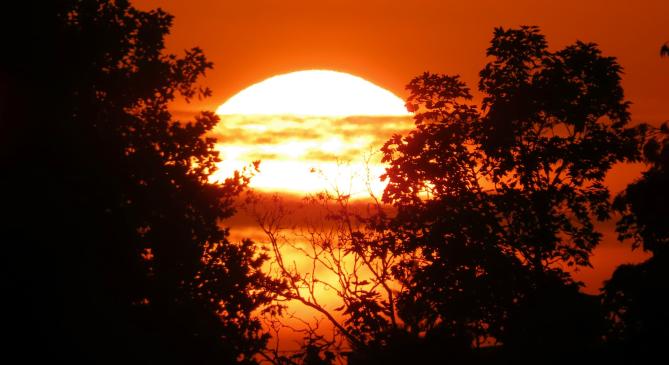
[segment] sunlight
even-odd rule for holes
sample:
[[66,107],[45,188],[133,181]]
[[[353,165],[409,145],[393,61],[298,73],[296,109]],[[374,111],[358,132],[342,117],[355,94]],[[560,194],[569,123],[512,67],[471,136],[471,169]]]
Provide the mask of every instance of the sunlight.
[[260,170],[251,180],[251,187],[264,191],[287,192],[301,195],[335,189],[356,198],[368,197],[370,191],[379,197],[386,185],[379,178],[384,171],[379,150],[383,143],[395,133],[409,131],[413,126],[413,122],[401,99],[390,92],[356,76],[334,71],[310,70],[275,76],[245,89],[220,106],[217,112],[222,120],[212,133],[220,141],[216,147],[223,161],[218,165],[219,170],[211,176],[211,181],[220,181],[257,160],[261,161]]

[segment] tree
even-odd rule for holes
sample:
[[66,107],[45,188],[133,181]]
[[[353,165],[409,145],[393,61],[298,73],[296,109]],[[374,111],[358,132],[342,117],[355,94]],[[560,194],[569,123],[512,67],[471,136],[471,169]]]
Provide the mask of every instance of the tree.
[[492,58],[480,73],[479,89],[483,96],[480,109],[470,102],[470,91],[458,77],[426,73],[414,79],[407,87],[410,92],[406,107],[415,112],[416,129],[406,136],[394,136],[382,149],[389,167],[385,176],[388,183],[383,199],[399,210],[393,227],[386,232],[401,243],[392,246],[421,253],[415,260],[405,262],[397,277],[408,289],[398,298],[402,313],[415,332],[435,333],[444,338],[460,339],[460,353],[477,344],[499,341],[509,351],[520,351],[527,360],[543,351],[584,350],[598,341],[600,328],[598,317],[583,314],[598,312],[597,301],[580,293],[565,267],[589,265],[589,255],[602,238],[593,221],[610,218],[609,192],[602,179],[614,163],[638,159],[638,130],[627,127],[629,115],[621,84],[621,68],[613,57],[604,56],[595,44],[578,42],[558,51],[550,51],[543,35],[534,26],[515,29],[496,29],[487,55]]
[[253,313],[271,300],[263,287],[272,285],[260,269],[266,257],[249,241],[230,243],[220,221],[234,213],[232,201],[248,184],[248,175],[238,174],[221,184],[209,184],[208,177],[219,160],[213,140],[204,136],[219,120],[212,112],[203,112],[187,123],[173,119],[167,105],[179,95],[187,99],[208,96],[211,92],[195,83],[212,65],[197,47],[186,51],[183,57],[164,53],[164,40],[173,18],[161,10],[139,11],[125,1],[72,1],[47,2],[33,9],[28,6],[7,13],[22,23],[3,22],[11,56],[2,59],[2,190],[9,195],[4,208],[7,221],[4,254],[10,264],[2,269],[10,282],[9,311],[12,350],[27,363],[44,359],[82,363],[254,363],[253,355],[263,348],[267,339]]
[[669,300],[669,286],[666,279],[669,274],[669,214],[667,210],[669,203],[669,195],[667,189],[669,185],[669,125],[666,121],[660,128],[647,127],[647,140],[643,149],[644,160],[650,166],[639,179],[629,185],[615,198],[614,207],[622,215],[616,226],[621,241],[631,239],[633,248],[641,248],[645,251],[652,253],[652,257],[643,263],[622,265],[618,267],[602,289],[603,300],[610,321],[607,339],[614,353],[627,360],[651,359],[660,355],[667,340],[666,329],[669,324],[669,316],[666,311]]

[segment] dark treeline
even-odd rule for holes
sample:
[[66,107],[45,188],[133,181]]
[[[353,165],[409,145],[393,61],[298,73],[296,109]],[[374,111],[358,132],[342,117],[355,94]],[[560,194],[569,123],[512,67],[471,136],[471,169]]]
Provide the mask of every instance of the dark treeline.
[[[669,325],[668,273],[669,213],[669,128],[632,123],[621,84],[622,68],[613,57],[604,56],[595,44],[578,42],[553,52],[536,26],[495,30],[478,86],[484,100],[475,106],[469,88],[456,76],[426,73],[409,82],[407,107],[415,113],[415,129],[406,136],[395,136],[381,149],[388,166],[383,204],[393,205],[396,215],[380,209],[369,217],[355,217],[366,229],[349,231],[345,250],[384,264],[374,279],[387,293],[382,297],[369,290],[347,291],[336,328],[348,342],[348,364],[521,363],[643,363],[664,353]],[[265,351],[269,337],[257,316],[262,311],[281,316],[277,298],[295,298],[291,291],[295,276],[272,278],[261,269],[268,256],[251,241],[231,242],[221,220],[235,213],[233,202],[247,187],[249,177],[242,173],[217,186],[207,182],[219,159],[207,134],[219,120],[213,113],[203,112],[190,121],[174,120],[166,105],[179,96],[188,99],[210,95],[197,81],[212,66],[197,47],[180,56],[165,53],[164,42],[173,18],[162,11],[139,11],[123,0],[63,0],[3,11],[2,35],[5,54],[1,61],[0,138],[3,202],[4,355],[18,363],[129,364],[253,364],[262,360],[285,364],[331,364],[338,356],[310,337],[299,355],[270,357]],[[616,217],[619,238],[653,254],[647,262],[619,267],[598,295],[587,295],[564,268],[589,265],[589,258],[602,236],[595,223]],[[602,181],[615,163],[642,161],[649,169],[615,198]]]
[[212,112],[205,112],[186,122],[173,120],[166,105],[177,96],[188,98],[207,96],[210,91],[197,85],[196,81],[211,65],[198,48],[187,50],[182,57],[162,53],[172,17],[159,10],[145,12],[134,9],[125,0],[113,1],[52,1],[26,4],[22,9],[2,9],[3,16],[15,17],[3,23],[3,48],[8,50],[2,60],[2,188],[4,192],[3,261],[4,299],[9,305],[4,314],[5,344],[17,363],[148,364],[254,363],[252,356],[264,347],[267,339],[252,311],[269,301],[270,284],[259,270],[265,258],[250,242],[230,243],[219,221],[233,214],[232,201],[249,181],[241,174],[220,185],[210,185],[207,179],[218,159],[212,140],[203,137],[219,120]]

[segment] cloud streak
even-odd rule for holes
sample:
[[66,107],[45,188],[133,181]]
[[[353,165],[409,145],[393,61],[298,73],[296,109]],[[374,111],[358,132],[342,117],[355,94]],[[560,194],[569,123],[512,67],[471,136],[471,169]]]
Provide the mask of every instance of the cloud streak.
[[260,173],[252,179],[252,186],[266,191],[315,192],[336,184],[341,184],[355,193],[366,194],[368,177],[374,188],[377,194],[385,187],[377,178],[385,171],[380,162],[379,148],[394,134],[407,132],[415,126],[410,116],[309,117],[286,115],[223,115],[220,122],[209,135],[218,139],[217,147],[223,160],[219,167],[219,172],[213,176],[213,180],[219,180],[257,160],[261,161]]

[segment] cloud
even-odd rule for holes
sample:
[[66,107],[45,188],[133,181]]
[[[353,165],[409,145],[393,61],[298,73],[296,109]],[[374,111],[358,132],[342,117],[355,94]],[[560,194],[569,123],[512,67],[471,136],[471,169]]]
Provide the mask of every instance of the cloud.
[[[276,115],[223,115],[220,122],[209,135],[218,139],[217,147],[223,160],[218,166],[219,170],[213,179],[219,180],[248,165],[253,161],[261,160],[260,171],[251,182],[252,187],[267,191],[318,192],[333,182],[340,183],[354,194],[364,194],[367,190],[367,171],[373,171],[376,176],[371,176],[376,194],[385,186],[378,181],[378,177],[383,171],[378,151],[393,134],[409,132],[414,125],[410,116],[319,117]],[[311,170],[318,170],[322,176],[316,176]]]
[[218,126],[212,131],[211,136],[217,138],[220,145],[233,145],[244,146],[251,160],[266,152],[265,149],[285,145],[310,144],[305,154],[322,161],[331,161],[368,149],[373,146],[378,148],[395,133],[405,132],[414,127],[410,117],[388,117],[382,116],[337,118],[333,117],[266,116],[223,116]]

